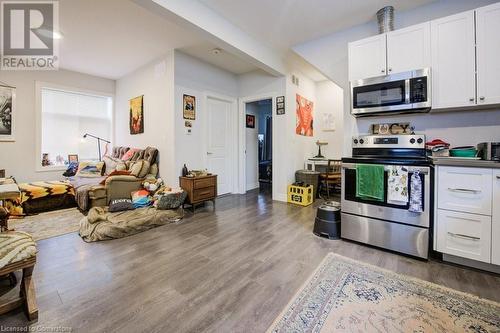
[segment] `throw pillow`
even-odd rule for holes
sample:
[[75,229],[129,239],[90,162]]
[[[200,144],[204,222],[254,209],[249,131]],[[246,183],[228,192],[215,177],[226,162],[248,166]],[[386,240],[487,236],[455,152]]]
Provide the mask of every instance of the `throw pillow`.
[[111,212],[116,212],[135,209],[131,199],[115,199],[110,202],[108,211]]
[[149,172],[149,174],[154,175],[152,176],[156,178],[158,175],[158,165],[159,164],[155,163],[151,165]]
[[85,177],[89,178],[94,177],[101,177],[102,175],[103,170],[104,162],[80,162],[79,165],[78,170],[76,175],[81,177]]
[[107,155],[106,154],[103,158],[103,160],[105,167],[105,174],[109,174],[108,175],[113,172],[116,168],[118,163],[122,161],[120,160]]
[[144,178],[148,173],[150,168],[150,164],[148,161],[144,160],[139,160],[131,164],[129,170],[130,170],[130,174],[138,178]]
[[101,185],[105,185],[107,179],[112,176],[123,175],[130,175],[130,171],[126,170],[114,170],[112,173],[108,174],[108,176],[100,182]]
[[137,149],[131,149],[129,150],[123,155],[121,159],[122,161],[126,161],[130,159],[134,156],[135,152],[139,150]]
[[127,166],[125,162],[121,162],[117,163],[115,170],[118,171],[125,171],[127,170]]

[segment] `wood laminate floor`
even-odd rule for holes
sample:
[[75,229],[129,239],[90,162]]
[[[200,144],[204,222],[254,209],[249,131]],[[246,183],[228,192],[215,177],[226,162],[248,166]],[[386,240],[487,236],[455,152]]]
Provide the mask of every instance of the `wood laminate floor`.
[[[163,226],[128,238],[87,244],[75,233],[40,241],[38,261],[34,274],[40,312],[38,322],[32,325],[47,327],[69,327],[76,332],[264,332],[328,252],[332,252],[482,297],[500,301],[500,276],[494,275],[432,261],[421,261],[350,242],[316,237],[311,233],[316,210],[313,206],[304,208],[270,201],[269,196],[254,191],[244,195],[232,195],[217,199],[216,212],[212,211],[211,203],[198,210],[194,216],[189,213],[182,223]],[[0,317],[0,325],[25,327],[27,323],[23,313],[16,311]]]

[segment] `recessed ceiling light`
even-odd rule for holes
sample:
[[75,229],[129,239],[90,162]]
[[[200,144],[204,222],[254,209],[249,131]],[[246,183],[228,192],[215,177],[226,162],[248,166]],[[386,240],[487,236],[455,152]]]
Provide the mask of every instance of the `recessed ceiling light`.
[[211,53],[214,55],[219,55],[222,51],[223,50],[219,48],[215,48],[211,50]]

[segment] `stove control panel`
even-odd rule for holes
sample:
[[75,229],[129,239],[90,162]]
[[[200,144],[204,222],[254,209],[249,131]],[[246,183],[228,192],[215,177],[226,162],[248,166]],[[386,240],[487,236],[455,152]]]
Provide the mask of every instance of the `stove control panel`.
[[425,135],[362,135],[353,137],[352,142],[352,148],[400,148],[421,149],[425,149]]

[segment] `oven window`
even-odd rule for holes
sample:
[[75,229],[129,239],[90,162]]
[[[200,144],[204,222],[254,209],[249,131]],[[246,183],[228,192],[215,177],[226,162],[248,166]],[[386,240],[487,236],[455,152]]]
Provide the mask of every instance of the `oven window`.
[[[356,197],[356,169],[345,169],[345,194],[344,196],[345,200],[387,207],[396,208],[405,210],[409,210],[409,201],[407,205],[396,205],[388,203],[387,202],[388,172],[386,170],[384,177],[384,198],[383,202],[373,200],[369,200],[363,199]],[[423,185],[426,175],[421,173],[420,176]],[[423,192],[425,191],[424,186],[422,186],[422,197],[424,198],[426,194]],[[411,196],[411,187],[408,185],[409,197]],[[410,172],[408,175],[408,180],[414,174]],[[424,211],[427,208],[423,207]]]
[[353,102],[354,108],[365,108],[405,104],[405,83],[404,79],[399,81],[390,82],[379,84],[357,87],[353,87]]

